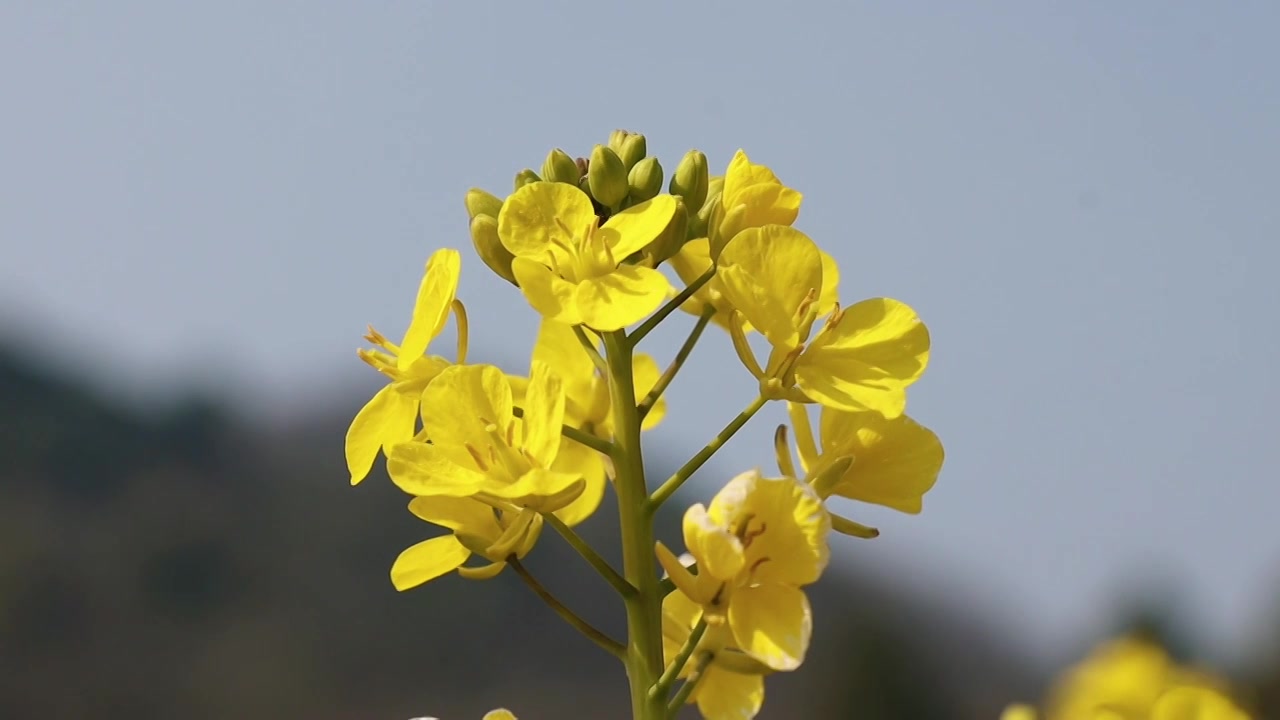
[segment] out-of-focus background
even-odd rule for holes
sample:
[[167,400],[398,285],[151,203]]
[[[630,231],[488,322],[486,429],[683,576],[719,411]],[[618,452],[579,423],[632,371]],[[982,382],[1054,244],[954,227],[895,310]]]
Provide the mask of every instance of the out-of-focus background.
[[[841,262],[844,299],[889,295],[913,304],[933,332],[931,369],[911,393],[911,414],[943,437],[948,464],[918,517],[868,507],[845,510],[884,532],[875,542],[835,539],[837,566],[813,592],[817,627],[812,657],[800,673],[770,678],[764,717],[992,718],[1007,701],[1035,699],[1052,673],[1105,635],[1136,626],[1158,632],[1180,656],[1219,667],[1266,717],[1280,717],[1279,381],[1280,99],[1279,7],[1270,3],[879,4],[671,3],[14,3],[0,4],[0,718],[469,718],[504,703],[526,718],[609,717],[626,689],[621,674],[507,576],[482,584],[450,577],[401,595],[386,576],[396,552],[428,534],[380,472],[353,491],[347,482],[340,441],[351,416],[381,383],[354,355],[367,322],[394,337],[403,331],[426,256],[441,245],[464,248],[463,298],[472,312],[474,356],[520,372],[537,323],[522,299],[471,255],[461,196],[472,185],[500,193],[555,146],[583,156],[617,126],[643,132],[668,171],[690,146],[705,150],[718,173],[739,146],[806,195],[798,224]],[[753,389],[722,332],[711,330],[671,393],[670,418],[647,438],[658,475],[685,459],[741,408]],[[701,501],[741,468],[773,465],[767,437],[782,415],[771,407],[704,469],[683,498]],[[619,625],[603,588],[549,537],[533,566],[602,625]],[[690,320],[679,317],[649,343],[659,359],[671,355]],[[608,536],[607,510],[588,529]]]

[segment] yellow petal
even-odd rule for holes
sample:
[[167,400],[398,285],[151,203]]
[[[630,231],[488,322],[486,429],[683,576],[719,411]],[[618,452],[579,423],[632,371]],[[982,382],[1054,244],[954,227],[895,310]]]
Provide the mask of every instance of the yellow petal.
[[834,258],[826,252],[819,249],[822,265],[822,287],[819,295],[818,308],[818,316],[824,316],[830,313],[836,306],[838,302],[838,293],[839,271],[838,265]]
[[828,535],[830,528],[830,518],[821,500],[809,485],[792,478],[763,478],[754,470],[734,478],[712,501],[710,513],[716,525],[736,527],[746,522],[745,529],[737,529],[740,536],[744,532],[753,537],[745,552],[745,565],[752,569],[752,580],[760,582],[776,582],[800,585],[816,582],[829,561]]
[[590,198],[576,187],[564,183],[536,182],[521,187],[506,199],[498,216],[498,234],[503,245],[515,256],[532,258],[545,263],[553,254],[558,262],[568,262],[571,258],[562,246],[573,245],[576,236],[583,234],[595,220],[595,214]]
[[555,512],[556,516],[569,526],[575,526],[593,514],[599,507],[607,484],[603,459],[598,452],[567,438],[562,438],[561,445],[552,466],[553,470],[580,475],[584,480],[583,492],[569,504]]
[[424,428],[432,442],[448,451],[458,464],[468,464],[463,444],[469,444],[475,447],[485,447],[491,442],[487,427],[495,424],[503,436],[514,422],[512,392],[506,376],[500,369],[490,365],[463,365],[447,367],[428,385],[422,396],[424,411]]
[[580,475],[537,468],[533,468],[509,484],[493,484],[486,487],[486,492],[500,498],[511,500],[523,505],[542,511],[553,511],[566,506],[585,489],[585,481]]
[[428,540],[414,545],[403,551],[397,558],[391,570],[391,580],[396,589],[402,591],[418,586],[458,568],[472,554],[452,534]]
[[817,295],[823,288],[823,266],[821,253],[813,241],[802,233],[789,227],[771,225],[763,228],[752,228],[739,233],[726,247],[720,258],[719,275],[723,283],[726,299],[744,315],[750,324],[764,334],[774,346],[792,347],[799,342],[797,312],[810,293]]
[[693,695],[700,713],[706,720],[750,720],[756,716],[762,707],[764,696],[764,678],[760,675],[751,675],[735,673],[718,668],[713,664]]
[[1032,707],[1025,705],[1013,705],[1006,708],[1000,716],[1000,720],[1036,720],[1037,716],[1036,710]]
[[[661,372],[656,361],[652,356],[642,353],[636,353],[633,358],[633,381],[637,404],[642,401],[658,382]],[[645,417],[642,423],[642,430],[649,430],[657,426],[664,417],[666,408],[665,392],[653,406]]]
[[592,397],[598,384],[595,380],[595,367],[573,330],[572,326],[543,318],[532,352],[532,361],[546,363],[561,377],[568,406],[566,413],[576,419],[581,419],[592,404]]
[[497,709],[486,713],[481,720],[517,720],[516,716],[508,710],[504,709]]
[[834,489],[834,494],[866,502],[883,505],[908,513],[919,513],[922,506],[922,497],[935,483],[945,458],[942,444],[933,432],[904,415],[889,421],[877,413],[855,413],[823,408],[820,422],[824,453],[853,456],[856,460]]
[[345,440],[345,452],[352,485],[356,485],[367,476],[380,449],[412,438],[415,430],[415,417],[418,411],[420,392],[406,392],[403,386],[392,384],[381,388],[374,396],[357,414],[349,428]]
[[416,442],[405,442],[392,447],[388,450],[387,470],[393,482],[406,493],[419,496],[435,496],[468,497],[490,489],[494,483],[483,473],[472,468],[457,464],[439,445]]
[[410,325],[404,337],[397,359],[398,370],[404,371],[424,354],[431,340],[438,336],[443,329],[455,296],[460,273],[460,256],[457,250],[446,248],[435,252],[428,261],[423,279],[420,285]]
[[610,217],[599,231],[605,234],[606,242],[615,258],[619,262],[646,246],[661,234],[670,222],[677,207],[677,201],[671,195],[660,195],[650,200],[631,207]]
[[804,592],[794,586],[770,583],[737,590],[733,595],[728,610],[728,619],[736,644],[745,652],[771,668],[782,671],[794,670],[802,663],[809,644],[812,628],[812,618],[809,604]]
[[728,580],[734,578],[745,565],[745,556],[742,542],[729,528],[713,522],[704,506],[697,503],[686,511],[683,521],[684,539],[688,550],[698,561],[699,574],[708,574],[719,580]]
[[565,397],[561,377],[548,365],[535,361],[532,365],[523,418],[524,437],[522,443],[525,451],[542,467],[547,468],[551,466],[559,449],[565,412]]
[[796,383],[806,395],[825,406],[852,411],[873,410],[891,418],[899,416],[905,406],[904,389],[920,377],[928,363],[929,337],[927,329],[910,307],[895,300],[880,298],[861,302],[845,310],[830,326],[823,329],[797,361],[795,368]]
[[532,307],[544,317],[570,325],[576,325],[583,322],[582,316],[576,303],[577,286],[555,274],[546,266],[531,259],[518,257],[512,262],[512,269],[521,290]]
[[609,274],[585,280],[576,286],[573,302],[581,316],[581,322],[598,331],[612,331],[622,329],[645,318],[660,306],[668,295],[670,284],[662,273],[654,269],[632,265],[624,265]]
[[1172,689],[1163,695],[1156,703],[1151,714],[1151,720],[1248,720],[1247,714],[1221,693],[1208,688],[1186,686]]
[[458,532],[479,537],[495,540],[501,531],[492,508],[488,505],[468,497],[460,498],[456,497],[434,496],[432,497],[416,497],[411,500],[408,507],[413,514],[424,521]]
[[729,164],[724,180],[722,202],[726,210],[730,211],[739,206],[745,206],[742,215],[736,224],[738,228],[759,227],[768,224],[791,225],[797,217],[803,196],[798,192],[785,186],[768,167],[752,163],[740,149]]
[[[682,311],[700,316],[706,305],[710,305],[717,310],[711,321],[727,330],[730,329],[730,312],[734,308],[724,295],[723,282],[718,274],[714,276],[687,301],[681,307]],[[697,279],[711,267],[710,248],[708,238],[701,238],[687,241],[676,254],[668,259],[668,264],[675,270],[682,281],[687,285]],[[751,329],[741,314],[738,314],[739,324],[745,332]]]

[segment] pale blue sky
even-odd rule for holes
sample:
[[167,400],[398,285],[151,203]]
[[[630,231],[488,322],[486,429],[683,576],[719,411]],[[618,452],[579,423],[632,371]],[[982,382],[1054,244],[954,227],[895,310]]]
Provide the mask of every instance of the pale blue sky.
[[[1145,575],[1176,580],[1183,603],[1220,652],[1242,644],[1280,586],[1277,383],[1280,162],[1280,8],[1272,3],[898,3],[509,3],[7,3],[0,10],[0,329],[123,395],[158,394],[194,378],[274,417],[357,395],[377,382],[352,354],[366,323],[400,334],[427,254],[445,244],[464,248],[464,288],[480,351],[518,367],[533,334],[532,312],[470,255],[461,195],[473,184],[504,192],[518,168],[537,165],[553,145],[583,155],[617,126],[644,132],[668,169],[689,146],[705,150],[719,169],[739,146],[806,195],[799,225],[841,261],[844,299],[888,294],[914,305],[935,339],[931,368],[911,396],[911,413],[943,436],[949,462],[921,517],[849,510],[886,531],[876,543],[841,543],[837,551],[909,579],[922,591],[978,602],[1042,650],[1096,632],[1120,587]],[[669,454],[690,454],[745,402],[752,387],[721,333],[709,333],[673,397],[672,419],[652,437]],[[768,440],[776,411],[728,447],[724,468],[771,463]],[[659,356],[672,352],[679,330],[654,343]]]

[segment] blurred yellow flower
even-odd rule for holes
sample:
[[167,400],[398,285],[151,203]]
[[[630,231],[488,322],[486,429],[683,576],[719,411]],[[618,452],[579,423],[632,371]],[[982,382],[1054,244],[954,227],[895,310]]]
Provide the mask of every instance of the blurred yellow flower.
[[[1179,665],[1157,644],[1137,637],[1123,637],[1101,645],[1083,661],[1063,674],[1052,690],[1043,716],[1044,720],[1228,720],[1249,720],[1249,715],[1232,701],[1221,681],[1209,674]],[[1012,706],[1001,720],[1036,720],[1034,711],[1024,706]]]

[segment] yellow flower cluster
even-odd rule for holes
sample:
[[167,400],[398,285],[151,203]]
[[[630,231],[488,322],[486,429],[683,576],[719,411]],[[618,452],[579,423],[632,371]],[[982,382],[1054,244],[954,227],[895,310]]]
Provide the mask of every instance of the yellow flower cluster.
[[[841,305],[837,262],[796,227],[802,196],[739,150],[720,177],[711,177],[705,154],[689,151],[662,192],[663,172],[641,135],[619,131],[583,159],[552,150],[538,172],[523,170],[505,199],[474,189],[466,194],[471,237],[483,264],[518,289],[542,321],[526,375],[512,375],[492,365],[467,363],[468,317],[456,294],[461,266],[457,250],[438,249],[428,261],[408,330],[398,346],[371,328],[359,356],[390,380],[354,417],[345,449],[353,485],[366,478],[380,453],[392,482],[411,497],[409,511],[446,532],[407,548],[391,566],[393,585],[402,591],[455,571],[470,580],[490,578],[509,566],[560,616],[627,666],[633,718],[667,718],[692,701],[706,718],[753,718],[763,703],[765,675],[800,667],[814,623],[804,587],[818,580],[828,561],[828,532],[873,538],[878,531],[830,512],[827,501],[837,495],[917,514],[944,461],[938,437],[905,415],[906,388],[921,377],[929,359],[929,333],[910,306],[883,297]],[[671,478],[650,484],[639,437],[667,414],[665,392],[710,323],[725,328],[744,367],[759,383],[756,398]],[[775,432],[779,477],[748,471],[730,480],[707,505],[695,504],[683,516],[684,558],[653,537],[654,515],[682,484],[769,401],[785,402],[792,422]],[[523,564],[548,524],[618,591],[627,613],[628,638],[617,642],[587,623],[542,587]],[[619,573],[572,529],[594,513],[611,484],[617,499],[624,568]],[[686,342],[666,369],[636,348],[653,329],[681,309],[698,317]],[[458,337],[454,359],[426,354],[453,315]],[[769,344],[763,363],[750,346],[753,332]],[[809,405],[819,406],[817,434],[810,424]]]
[[1083,662],[1064,673],[1051,692],[1042,715],[1029,706],[1013,706],[1005,711],[1001,720],[1168,720],[1249,720],[1249,715],[1234,703],[1222,681],[1205,672],[1177,665],[1159,645],[1138,637],[1123,637],[1104,644],[1094,650]]

